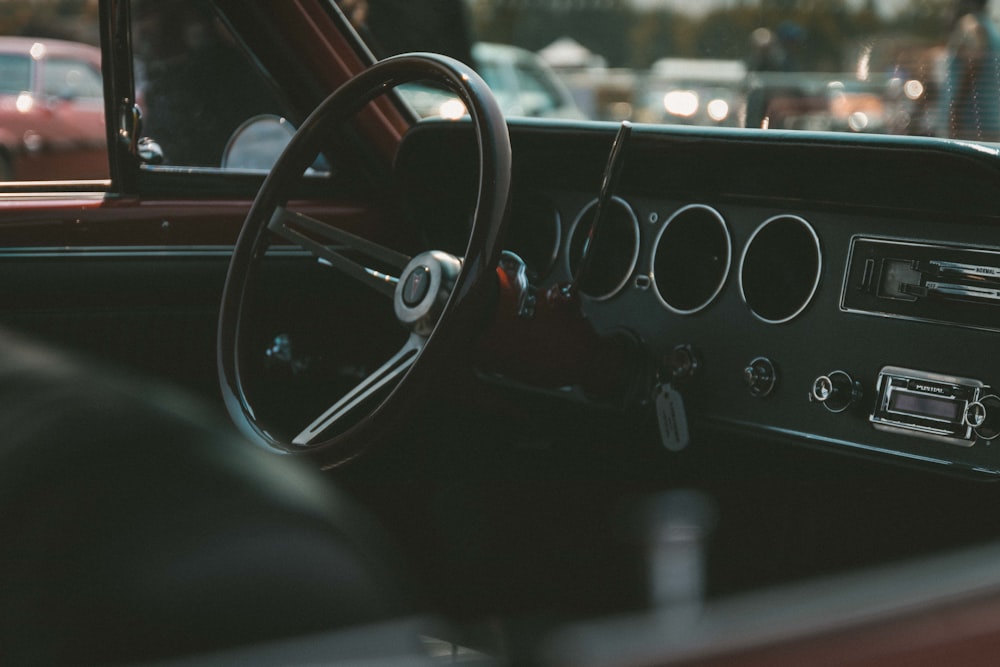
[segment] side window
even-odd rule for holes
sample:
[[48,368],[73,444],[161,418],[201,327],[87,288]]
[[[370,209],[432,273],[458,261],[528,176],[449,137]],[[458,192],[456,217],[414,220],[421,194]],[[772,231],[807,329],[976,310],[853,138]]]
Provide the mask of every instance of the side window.
[[[269,130],[288,126],[279,119],[289,117],[268,78],[242,48],[209,2],[202,0],[133,0],[131,12],[136,98],[142,114],[142,144],[144,157],[149,165],[213,168],[252,168],[259,165],[230,161],[234,151],[229,141],[237,136],[243,138],[237,151],[241,156],[260,152],[245,144],[263,141],[273,145],[276,134]],[[265,131],[245,131],[257,118],[266,118]]]
[[104,189],[110,174],[104,116],[98,24],[98,3],[94,0],[61,0],[57,2],[40,2],[28,0],[4,0],[0,20],[0,181],[16,187],[19,182],[32,181],[35,188],[51,182],[53,191],[63,187],[62,183],[88,181],[95,191]]

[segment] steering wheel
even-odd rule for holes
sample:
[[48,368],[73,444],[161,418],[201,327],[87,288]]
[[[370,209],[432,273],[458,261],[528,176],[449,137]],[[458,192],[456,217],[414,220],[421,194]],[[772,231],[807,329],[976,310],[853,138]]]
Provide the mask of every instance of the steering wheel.
[[[273,451],[312,457],[325,469],[347,462],[392,431],[433,387],[433,378],[447,356],[473,336],[479,310],[494,288],[505,227],[511,179],[511,147],[505,119],[487,84],[469,67],[446,56],[421,53],[396,56],[376,63],[338,88],[307,118],[286,147],[262,185],[244,223],[232,255],[224,288],[218,326],[217,357],[219,378],[227,409],[238,427],[251,439]],[[478,146],[479,175],[477,201],[465,255],[462,259],[441,251],[427,251],[411,257],[287,208],[294,185],[315,160],[321,141],[370,101],[399,84],[418,80],[437,82],[461,98],[470,114]],[[363,283],[381,298],[391,300],[396,319],[409,333],[401,349],[340,398],[330,398],[330,406],[292,437],[275,435],[258,417],[244,384],[246,355],[240,349],[252,295],[251,286],[271,240],[276,237],[300,246],[337,271]]]

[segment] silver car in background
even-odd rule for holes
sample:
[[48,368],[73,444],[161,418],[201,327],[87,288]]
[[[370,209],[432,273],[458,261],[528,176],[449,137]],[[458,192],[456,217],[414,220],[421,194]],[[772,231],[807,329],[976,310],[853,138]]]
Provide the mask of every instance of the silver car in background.
[[[569,90],[552,69],[537,55],[525,49],[508,45],[479,42],[472,46],[473,66],[491,88],[506,117],[583,119],[585,115],[578,106]],[[446,92],[419,84],[412,84],[401,88],[403,98],[420,118],[439,117],[447,119],[457,119],[467,114],[464,105],[458,98]]]

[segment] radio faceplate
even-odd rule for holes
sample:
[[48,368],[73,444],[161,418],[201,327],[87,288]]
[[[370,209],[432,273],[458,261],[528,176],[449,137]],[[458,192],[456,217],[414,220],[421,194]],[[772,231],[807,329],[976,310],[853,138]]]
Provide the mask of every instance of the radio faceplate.
[[886,431],[901,432],[951,444],[969,447],[975,444],[977,436],[966,417],[970,404],[978,404],[987,386],[983,382],[973,379],[919,371],[891,366],[886,366],[880,370],[876,388],[877,394],[876,402],[870,419],[875,428]]

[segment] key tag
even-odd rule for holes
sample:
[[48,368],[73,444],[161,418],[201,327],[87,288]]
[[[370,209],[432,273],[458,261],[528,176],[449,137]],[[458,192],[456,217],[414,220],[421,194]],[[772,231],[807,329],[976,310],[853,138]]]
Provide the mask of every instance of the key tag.
[[669,451],[678,452],[686,448],[690,442],[687,417],[683,398],[679,391],[670,384],[666,383],[659,385],[655,400],[655,407],[660,435],[663,446]]

